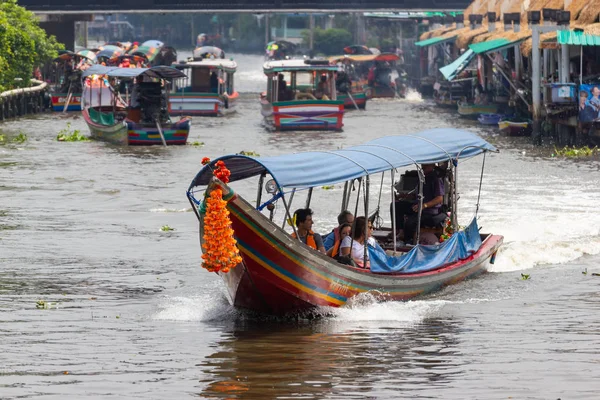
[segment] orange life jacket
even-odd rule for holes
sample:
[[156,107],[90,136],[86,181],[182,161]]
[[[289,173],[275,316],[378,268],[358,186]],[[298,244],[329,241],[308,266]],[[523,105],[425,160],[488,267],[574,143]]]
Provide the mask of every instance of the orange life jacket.
[[339,226],[335,228],[334,228],[333,232],[334,236],[334,241],[333,250],[331,255],[334,259],[338,254],[341,243],[340,235],[339,230]]
[[[313,231],[309,231],[306,238],[306,244],[310,247],[316,250],[318,250],[317,247],[316,242],[314,238],[314,233]],[[295,232],[293,234],[292,232],[292,237],[297,238],[297,236]]]

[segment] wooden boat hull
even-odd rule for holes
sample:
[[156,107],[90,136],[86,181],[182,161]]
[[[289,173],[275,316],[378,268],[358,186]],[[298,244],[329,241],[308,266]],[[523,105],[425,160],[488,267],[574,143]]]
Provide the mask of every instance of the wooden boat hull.
[[498,109],[497,105],[493,104],[487,105],[483,105],[463,103],[459,102],[458,105],[458,111],[459,115],[466,117],[472,117],[474,118],[479,116],[479,114],[486,113],[484,114],[496,113]]
[[174,93],[169,96],[169,111],[170,115],[175,116],[222,116],[235,111],[235,105],[239,95],[236,91],[231,97],[223,96],[213,93],[202,93],[187,92],[183,93]]
[[272,104],[261,98],[262,114],[268,124],[278,131],[291,130],[333,130],[338,131],[342,130],[343,125],[344,105],[343,101],[321,100],[308,100],[294,101],[276,102]]
[[[103,125],[92,121],[87,110],[83,110],[82,114],[90,130],[92,138],[120,145],[163,145],[157,126],[153,125],[142,124],[126,119],[113,125]],[[191,124],[191,120],[188,116],[175,123],[166,124],[161,127],[167,145],[185,145],[188,137]]]
[[[484,272],[504,239],[500,236],[487,235],[478,251],[468,258],[433,271],[409,274],[376,274],[369,271],[340,264],[294,240],[243,199],[224,187],[225,198],[230,197],[227,205],[243,262],[227,273],[219,273],[226,285],[234,306],[275,315],[300,312],[323,306],[340,307],[353,297],[361,293],[373,292],[388,300],[407,300],[417,296],[436,291],[447,285],[456,283]],[[200,214],[200,237],[203,242],[203,214]]]
[[[63,93],[59,94],[52,94],[51,99],[52,107],[53,111],[63,112],[68,97],[68,93]],[[73,93],[70,100],[66,111],[81,111],[81,99],[82,93]]]
[[337,100],[342,101],[344,105],[344,109],[348,109],[352,110],[357,108],[355,107],[358,106],[358,108],[363,110],[366,108],[367,98],[368,100],[366,93],[363,92],[351,93],[354,103],[348,94],[342,93],[337,93]]
[[531,134],[531,123],[524,121],[525,122],[508,121],[499,121],[498,124],[500,131],[504,133],[509,136],[526,136]]

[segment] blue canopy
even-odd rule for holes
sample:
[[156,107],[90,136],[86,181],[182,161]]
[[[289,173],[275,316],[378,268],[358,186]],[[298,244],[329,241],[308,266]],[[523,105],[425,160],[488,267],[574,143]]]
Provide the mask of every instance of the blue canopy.
[[451,81],[464,70],[475,56],[473,49],[468,49],[466,52],[450,64],[439,69],[448,81]]
[[463,130],[447,128],[438,128],[410,135],[382,137],[363,144],[339,150],[296,153],[274,157],[254,158],[237,154],[220,157],[202,168],[191,183],[189,190],[197,186],[207,186],[213,176],[212,171],[217,161],[223,160],[231,173],[230,182],[268,173],[274,178],[279,187],[304,188],[335,184],[368,175],[387,171],[391,169],[416,164],[435,163],[458,159],[469,158],[487,151],[498,152],[495,147],[474,134]]
[[84,77],[92,75],[105,75],[110,77],[127,78],[134,78],[143,75],[151,78],[168,79],[172,79],[186,77],[184,73],[177,69],[169,66],[157,66],[150,68],[124,68],[104,66],[99,64],[97,64],[84,71],[82,75]]
[[412,250],[405,254],[400,256],[389,256],[382,248],[378,246],[374,248],[369,246],[370,271],[376,273],[414,273],[430,271],[437,269],[441,266],[466,259],[480,248],[482,243],[476,218],[473,218],[470,224],[464,229],[453,234],[449,239],[438,245],[425,245],[415,246]]

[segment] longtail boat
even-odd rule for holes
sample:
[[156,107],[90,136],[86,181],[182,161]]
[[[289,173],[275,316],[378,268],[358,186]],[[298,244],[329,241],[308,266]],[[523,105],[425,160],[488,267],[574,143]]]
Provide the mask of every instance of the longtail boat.
[[[261,112],[267,124],[276,130],[341,130],[343,126],[344,102],[337,100],[334,73],[338,68],[325,60],[308,60],[293,60],[269,61],[264,64],[264,72],[267,77],[267,91],[260,96]],[[321,97],[317,92],[318,83],[322,77],[327,84],[326,91],[329,95]]]
[[234,86],[234,77],[237,67],[236,61],[224,59],[224,53],[218,48],[216,54],[223,55],[217,59],[213,53],[208,53],[205,47],[194,50],[194,59],[173,64],[174,67],[184,72],[188,76],[174,81],[173,90],[169,98],[169,111],[171,115],[210,116],[221,116],[235,111],[235,105],[239,95]]
[[69,51],[62,51],[54,61],[56,74],[54,81],[50,86],[50,97],[53,111],[81,111],[81,72],[96,62],[96,56],[94,52],[86,49],[76,53]]
[[[234,154],[207,161],[188,187],[187,196],[199,221],[201,246],[203,250],[217,247],[225,263],[233,256],[238,264],[226,270],[213,270],[223,279],[234,306],[274,315],[311,311],[318,307],[342,307],[352,298],[362,293],[371,292],[387,300],[406,300],[435,291],[487,271],[503,241],[502,236],[478,232],[477,210],[464,229],[458,225],[456,179],[462,160],[478,155],[497,151],[495,147],[470,132],[454,129],[435,129],[410,135],[382,137],[356,146],[338,150],[297,153],[272,157],[252,157]],[[363,215],[378,214],[378,207],[369,206],[370,194],[381,193],[382,186],[394,185],[396,169],[412,165],[416,170],[419,211],[423,209],[422,199],[424,179],[421,164],[438,163],[446,168],[444,175],[449,188],[448,203],[450,214],[447,226],[454,230],[450,237],[435,245],[400,246],[393,235],[382,235],[380,243],[365,246],[364,257],[370,264],[370,270],[341,263],[294,238],[296,227],[291,225],[293,199],[308,208],[320,193],[318,189],[325,185],[345,184],[340,206],[342,210],[361,205]],[[229,216],[235,244],[234,249],[222,249],[220,238],[208,233],[213,227],[215,215],[220,214],[213,208],[213,195],[220,196],[221,213]],[[243,197],[221,179],[224,166],[229,183],[251,179],[258,183],[257,197],[251,200]],[[276,208],[282,211],[277,218],[272,210]],[[389,233],[394,231],[394,216],[390,227]],[[379,226],[379,231],[386,232],[386,226]],[[420,227],[415,236],[419,244]],[[370,236],[365,225],[365,237]]]
[[532,121],[528,119],[522,119],[513,118],[509,119],[504,119],[499,121],[498,124],[499,130],[509,136],[525,136],[531,134],[532,128]]
[[[329,58],[331,63],[341,63],[348,72],[354,82],[360,82],[361,87],[360,91],[366,93],[367,98],[394,98],[399,96],[399,86],[400,76],[396,70],[394,74],[395,63],[401,59],[398,55],[391,53],[383,53],[379,54],[348,54],[341,56],[334,56]],[[367,80],[369,68],[374,68],[375,79],[371,81]],[[392,75],[399,76],[395,79],[392,79]],[[358,46],[359,49],[365,46]]]
[[458,109],[458,114],[464,117],[477,118],[481,114],[485,113],[486,114],[490,114],[497,113],[499,107],[495,104],[489,104],[485,105],[481,104],[474,104],[460,101],[457,103]]
[[122,68],[96,65],[83,72],[84,90],[82,97],[83,107],[82,114],[90,130],[92,138],[122,145],[183,145],[187,141],[191,121],[190,117],[184,117],[173,123],[168,114],[168,92],[164,89],[166,81],[185,76],[182,72],[172,67],[160,66],[149,68]]

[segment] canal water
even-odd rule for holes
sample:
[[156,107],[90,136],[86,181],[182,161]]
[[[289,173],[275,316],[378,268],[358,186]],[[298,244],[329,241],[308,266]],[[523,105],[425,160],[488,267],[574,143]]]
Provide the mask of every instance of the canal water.
[[[278,133],[266,131],[260,118],[258,95],[264,84],[260,57],[239,55],[237,81],[241,96],[238,112],[225,118],[194,118],[189,142],[198,146],[126,148],[93,141],[68,143],[55,141],[59,131],[68,127],[90,134],[78,113],[41,115],[0,125],[5,141],[0,147],[0,399],[183,399],[187,398],[308,399],[596,399],[600,376],[600,276],[592,275],[600,272],[600,163],[596,160],[572,160],[555,157],[553,146],[534,147],[524,138],[507,138],[434,106],[412,93],[407,100],[370,101],[365,112],[347,112],[343,133]],[[197,221],[184,194],[203,158],[249,150],[264,156],[304,150],[335,149],[385,135],[410,133],[435,127],[467,128],[499,147],[501,153],[487,156],[479,218],[482,231],[504,235],[505,243],[489,273],[411,302],[380,302],[370,295],[359,297],[345,308],[323,311],[323,318],[307,321],[282,321],[260,318],[230,308],[221,279],[201,268]],[[463,225],[474,213],[482,157],[460,163],[460,221]],[[324,233],[333,228],[342,190],[339,186],[314,191],[315,230]],[[255,187],[240,183],[237,190],[255,195]],[[22,143],[11,141],[22,132],[28,139]],[[382,200],[383,217],[389,203]]]

